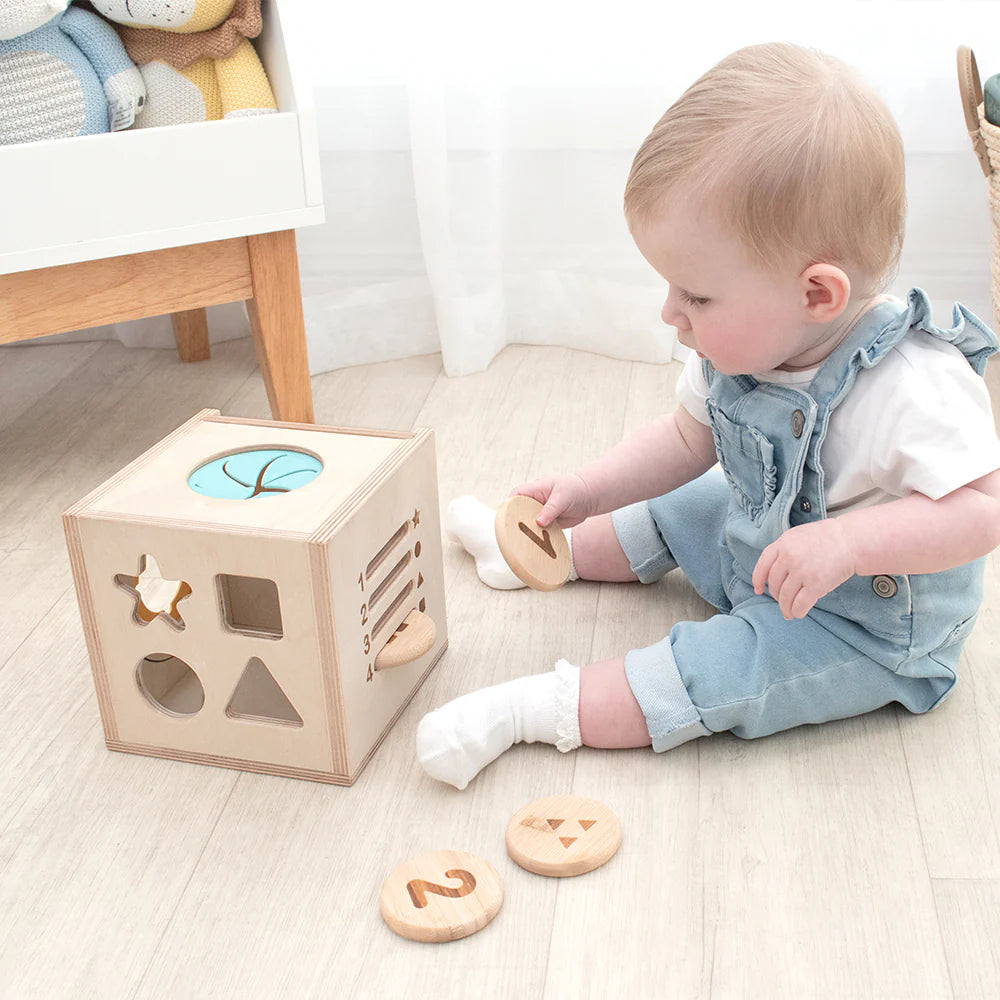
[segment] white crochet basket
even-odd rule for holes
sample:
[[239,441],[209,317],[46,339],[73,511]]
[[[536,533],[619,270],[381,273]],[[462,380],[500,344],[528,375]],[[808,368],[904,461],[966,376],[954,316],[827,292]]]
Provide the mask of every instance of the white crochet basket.
[[987,191],[992,221],[992,242],[991,265],[993,305],[996,319],[1000,324],[1000,128],[990,123],[985,116],[982,87],[974,54],[970,48],[963,46],[958,48],[957,61],[959,83],[966,123],[973,147],[988,182]]
[[0,275],[299,227],[324,222],[315,118],[311,89],[302,76],[295,38],[308,20],[301,5],[289,0],[262,0],[263,32],[254,42],[278,102],[279,114],[0,146],[0,172],[6,192],[0,236]]

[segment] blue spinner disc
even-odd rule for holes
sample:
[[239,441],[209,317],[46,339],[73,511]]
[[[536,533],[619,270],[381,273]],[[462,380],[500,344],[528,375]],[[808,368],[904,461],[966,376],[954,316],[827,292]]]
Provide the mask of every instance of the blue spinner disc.
[[257,449],[238,452],[215,459],[197,468],[188,479],[189,488],[205,496],[223,499],[252,499],[258,497],[275,497],[302,487],[316,478],[322,470],[323,463],[313,456],[302,452],[288,449]]

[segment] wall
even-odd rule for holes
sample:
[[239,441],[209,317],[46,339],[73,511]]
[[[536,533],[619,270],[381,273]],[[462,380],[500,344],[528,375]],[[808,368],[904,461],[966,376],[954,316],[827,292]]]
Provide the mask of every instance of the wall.
[[[508,290],[528,289],[531,307],[516,310],[517,339],[544,343],[554,324],[588,326],[596,346],[606,330],[659,338],[658,304],[663,285],[634,250],[621,217],[621,192],[633,152],[665,107],[708,66],[741,45],[776,39],[823,48],[855,65],[877,86],[899,122],[907,152],[909,218],[897,294],[919,284],[934,298],[938,322],[948,319],[951,302],[958,299],[989,321],[993,318],[989,288],[990,226],[984,181],[965,130],[955,70],[956,45],[973,45],[984,78],[1000,69],[1000,3],[995,0],[856,0],[832,4],[615,2],[594,13],[577,2],[506,0],[501,4],[394,1],[375,5],[310,4],[311,23],[301,37],[316,93],[327,223],[298,233],[312,370],[438,350],[434,310],[424,262],[410,152],[410,108],[414,98],[430,89],[446,100],[450,195],[456,203],[455,236],[476,243],[484,169],[501,172],[487,198],[500,199],[501,252]],[[123,339],[171,347],[169,323],[158,318],[116,328]],[[246,333],[240,307],[219,307],[212,314],[213,340]]]

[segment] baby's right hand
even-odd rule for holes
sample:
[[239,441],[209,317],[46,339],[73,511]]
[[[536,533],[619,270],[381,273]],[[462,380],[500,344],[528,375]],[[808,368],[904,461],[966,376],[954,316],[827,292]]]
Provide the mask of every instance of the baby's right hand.
[[535,520],[539,527],[547,527],[557,522],[556,527],[571,528],[581,523],[596,512],[596,505],[588,487],[579,476],[572,474],[534,480],[516,487],[511,492],[510,496],[519,495],[530,496],[544,505]]

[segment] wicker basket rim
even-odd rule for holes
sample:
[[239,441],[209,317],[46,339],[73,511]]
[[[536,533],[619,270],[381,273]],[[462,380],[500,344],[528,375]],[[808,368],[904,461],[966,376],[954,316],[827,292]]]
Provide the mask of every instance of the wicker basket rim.
[[994,125],[987,120],[985,116],[984,103],[980,103],[977,109],[980,122],[981,133],[984,140],[989,146],[1000,149],[1000,127]]

